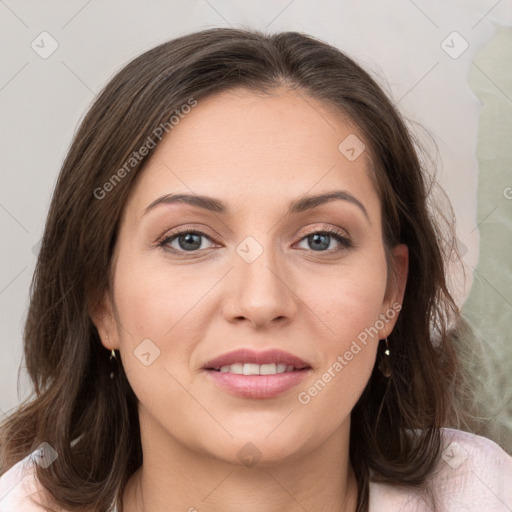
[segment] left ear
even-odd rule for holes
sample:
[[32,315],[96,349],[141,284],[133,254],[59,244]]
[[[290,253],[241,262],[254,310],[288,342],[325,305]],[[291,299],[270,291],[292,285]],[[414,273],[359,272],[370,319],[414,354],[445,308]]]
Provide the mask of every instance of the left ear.
[[379,330],[379,339],[386,339],[391,333],[397,320],[403,301],[408,276],[409,254],[407,245],[403,244],[399,244],[392,249],[391,262],[393,269],[388,281],[388,288],[385,295],[381,313],[385,316],[387,320],[384,325],[383,329]]

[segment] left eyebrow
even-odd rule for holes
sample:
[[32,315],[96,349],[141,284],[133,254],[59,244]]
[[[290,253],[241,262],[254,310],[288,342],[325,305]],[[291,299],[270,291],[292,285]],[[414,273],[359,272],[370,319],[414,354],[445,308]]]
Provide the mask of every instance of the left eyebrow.
[[[287,214],[289,215],[303,212],[310,209],[316,208],[324,204],[334,200],[339,200],[346,201],[356,206],[361,210],[368,221],[370,222],[369,216],[365,207],[357,198],[347,191],[343,190],[335,190],[329,192],[306,196],[290,203]],[[217,213],[228,215],[230,213],[230,209],[225,203],[218,199],[204,195],[176,194],[171,193],[160,197],[154,201],[144,210],[143,215],[160,205],[165,204],[184,203]]]
[[306,196],[290,204],[288,214],[299,213],[314,208],[318,207],[328,202],[335,200],[339,200],[346,201],[355,205],[362,211],[369,223],[370,221],[369,216],[367,211],[363,204],[357,198],[347,191],[343,190],[337,190],[329,192]]

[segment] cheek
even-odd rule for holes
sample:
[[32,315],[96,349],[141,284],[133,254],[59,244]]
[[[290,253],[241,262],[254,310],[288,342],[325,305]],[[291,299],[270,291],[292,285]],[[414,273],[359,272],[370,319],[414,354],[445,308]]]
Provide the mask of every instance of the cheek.
[[359,259],[356,264],[340,267],[335,274],[320,277],[314,281],[304,282],[303,295],[308,299],[304,301],[317,316],[322,334],[317,337],[320,347],[321,361],[313,383],[310,388],[303,387],[304,399],[297,400],[303,405],[311,403],[313,408],[333,410],[340,420],[348,414],[360,395],[370,377],[374,365],[379,338],[377,333],[382,327],[382,304],[386,289],[386,266],[383,253],[381,258],[372,257]]
[[383,253],[381,258],[361,256],[354,257],[352,261],[328,273],[318,273],[314,280],[302,280],[302,295],[307,298],[306,302],[317,315],[321,323],[325,325],[327,334],[325,338],[330,351],[343,349],[344,345],[375,324],[382,310],[382,305],[386,290],[386,266]]
[[114,284],[114,295],[119,316],[119,333],[123,365],[131,385],[140,401],[149,407],[153,403],[158,410],[158,400],[154,397],[174,395],[177,402],[184,396],[178,382],[188,386],[191,355],[200,340],[206,337],[209,317],[205,310],[210,292],[223,274],[216,271],[200,272],[193,265],[171,266],[166,260],[156,261],[151,258],[137,257],[135,250],[126,249],[117,260]]
[[[310,304],[316,303],[323,323],[329,329],[322,329],[326,334],[319,338],[321,362],[313,377],[298,390],[296,398],[300,412],[312,421],[308,422],[309,436],[313,438],[324,438],[329,436],[347,419],[369,380],[375,363],[378,340],[375,329],[381,310],[382,300],[385,290],[385,278],[377,272],[372,276],[370,272],[365,276],[359,274],[357,279],[345,279],[333,280],[329,287],[329,293],[310,290]],[[322,417],[322,423],[315,420]]]
[[199,279],[197,270],[188,269],[184,267],[174,269],[165,261],[155,263],[149,258],[145,259],[132,257],[127,254],[124,258],[119,258],[116,269],[115,290],[116,303],[123,327],[135,340],[141,337],[162,340],[169,335],[195,306],[213,285],[217,276],[203,275]]

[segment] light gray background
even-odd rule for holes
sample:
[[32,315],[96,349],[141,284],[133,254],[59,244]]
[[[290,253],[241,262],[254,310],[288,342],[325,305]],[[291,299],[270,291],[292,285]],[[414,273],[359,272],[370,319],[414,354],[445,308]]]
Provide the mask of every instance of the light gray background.
[[[130,0],[32,1],[0,0],[0,37],[2,42],[0,143],[1,167],[0,210],[0,309],[2,333],[0,349],[0,414],[7,414],[30,390],[22,370],[18,389],[17,374],[22,358],[22,328],[28,301],[28,294],[40,238],[55,181],[75,128],[95,96],[110,77],[132,58],[161,42],[195,30],[219,26],[252,27],[270,31],[296,30],[312,34],[346,51],[374,75],[413,124],[416,133],[431,151],[440,181],[452,202],[457,218],[459,245],[467,275],[464,281],[460,267],[452,266],[452,288],[460,306],[472,321],[482,341],[482,355],[489,358],[492,372],[479,375],[487,385],[482,388],[482,400],[491,400],[496,409],[494,438],[512,451],[510,327],[512,323],[512,159],[510,148],[512,137],[511,29],[512,23],[512,0],[451,0],[333,1],[273,0],[246,2],[229,0],[153,1]],[[43,59],[51,44],[59,44],[55,52]],[[474,372],[486,366],[479,360]]]

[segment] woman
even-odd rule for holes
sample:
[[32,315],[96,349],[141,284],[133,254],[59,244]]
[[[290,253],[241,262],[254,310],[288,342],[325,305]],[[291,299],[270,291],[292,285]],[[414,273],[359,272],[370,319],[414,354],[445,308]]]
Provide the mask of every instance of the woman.
[[264,511],[510,510],[512,499],[504,484],[512,475],[512,459],[493,441],[454,429],[466,387],[457,353],[463,322],[446,286],[443,240],[427,205],[427,183],[407,129],[390,101],[367,73],[337,49],[297,32],[272,35],[232,29],[212,29],[179,38],[150,50],[127,65],[108,84],[85,117],[62,168],[51,205],[36,270],[25,331],[25,356],[36,394],[5,421],[2,427],[2,510],[53,510],[56,506],[68,511]]

